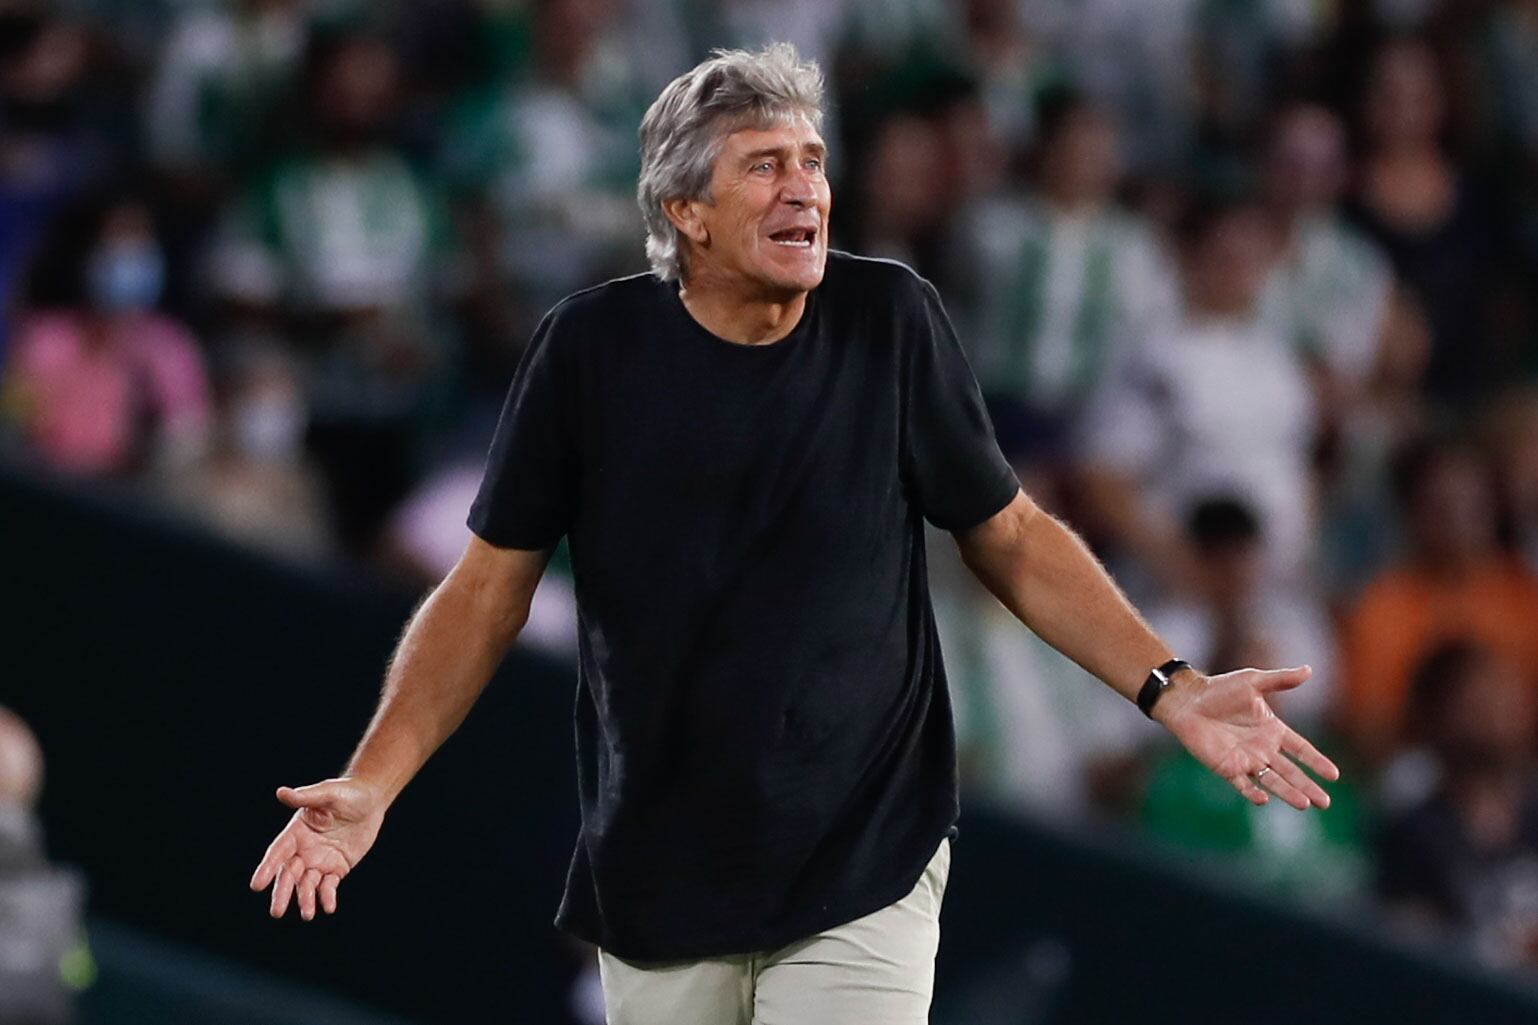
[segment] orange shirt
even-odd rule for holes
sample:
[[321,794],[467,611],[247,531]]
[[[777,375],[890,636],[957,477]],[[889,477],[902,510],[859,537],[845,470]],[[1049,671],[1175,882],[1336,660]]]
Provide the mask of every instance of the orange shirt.
[[1511,560],[1495,558],[1458,579],[1441,578],[1413,566],[1386,571],[1370,583],[1347,618],[1343,633],[1343,674],[1340,682],[1342,726],[1365,749],[1363,753],[1372,758],[1400,738],[1410,681],[1420,661],[1442,642],[1467,639],[1488,648],[1538,685],[1538,580]]

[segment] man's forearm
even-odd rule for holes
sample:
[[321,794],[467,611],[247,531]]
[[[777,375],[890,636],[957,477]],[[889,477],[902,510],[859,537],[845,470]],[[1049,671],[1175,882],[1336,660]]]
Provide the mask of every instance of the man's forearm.
[[1140,616],[1087,547],[1069,528],[1022,497],[995,523],[989,522],[961,541],[964,560],[990,591],[1018,618],[1051,645],[1132,701],[1151,669],[1169,659],[1172,653]]
[[466,717],[527,618],[527,605],[512,613],[501,610],[486,586],[450,575],[421,605],[410,620],[391,660],[379,705],[344,774],[378,785],[390,803]]

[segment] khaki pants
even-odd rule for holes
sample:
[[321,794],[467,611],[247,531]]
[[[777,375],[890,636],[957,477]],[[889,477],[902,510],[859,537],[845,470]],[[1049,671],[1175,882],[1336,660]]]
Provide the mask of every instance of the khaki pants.
[[943,841],[913,890],[899,901],[873,913],[776,950],[682,962],[630,962],[600,951],[600,969],[608,1025],[926,1025],[932,996],[934,961],[939,939],[939,911],[950,868],[950,841]]

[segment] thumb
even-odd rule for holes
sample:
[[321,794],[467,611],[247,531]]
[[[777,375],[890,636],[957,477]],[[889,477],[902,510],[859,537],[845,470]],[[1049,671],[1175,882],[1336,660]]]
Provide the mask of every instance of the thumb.
[[1307,680],[1312,674],[1312,668],[1306,664],[1298,667],[1276,670],[1262,671],[1256,683],[1257,689],[1264,693],[1272,693],[1292,689]]
[[284,786],[279,787],[276,792],[277,799],[289,807],[297,809],[308,808],[326,808],[334,805],[340,796],[337,785],[331,781],[325,781],[296,788]]

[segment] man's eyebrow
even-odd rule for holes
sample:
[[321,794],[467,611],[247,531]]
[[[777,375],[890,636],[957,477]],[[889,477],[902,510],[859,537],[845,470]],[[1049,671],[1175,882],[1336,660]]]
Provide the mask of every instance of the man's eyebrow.
[[[748,152],[743,156],[743,160],[754,160],[764,157],[778,157],[790,152],[791,146],[770,146]],[[818,142],[807,143],[805,149],[814,155],[820,157],[825,157],[827,150],[825,144]]]

